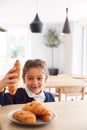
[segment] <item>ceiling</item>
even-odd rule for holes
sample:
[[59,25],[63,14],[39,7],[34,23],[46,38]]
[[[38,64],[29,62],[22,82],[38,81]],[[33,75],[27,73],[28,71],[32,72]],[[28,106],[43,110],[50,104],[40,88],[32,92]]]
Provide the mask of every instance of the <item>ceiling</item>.
[[[87,0],[37,0],[39,1],[33,0],[0,0],[0,26],[4,26],[8,24],[21,24],[23,25],[31,23],[35,16],[35,15],[37,11],[42,22],[47,23],[55,23],[64,22],[66,14],[65,10],[67,6],[69,9],[68,15],[69,17],[69,21],[83,21],[87,19]],[[36,6],[37,4],[38,6],[38,7]]]

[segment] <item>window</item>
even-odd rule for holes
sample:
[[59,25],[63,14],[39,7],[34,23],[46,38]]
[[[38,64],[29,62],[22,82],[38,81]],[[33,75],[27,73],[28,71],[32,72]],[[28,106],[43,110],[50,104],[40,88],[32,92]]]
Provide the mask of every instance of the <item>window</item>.
[[83,33],[82,38],[82,73],[83,75],[87,75],[87,26],[83,26],[85,27],[82,27],[82,35]]
[[11,33],[7,32],[1,32],[0,35],[0,42],[1,40],[0,45],[1,45],[0,50],[0,76],[6,74],[6,73],[12,66],[16,59],[20,59],[20,60],[22,64],[24,63],[26,59],[30,58],[30,49],[31,51],[30,42],[29,35],[25,33],[17,32],[12,33],[10,32]]

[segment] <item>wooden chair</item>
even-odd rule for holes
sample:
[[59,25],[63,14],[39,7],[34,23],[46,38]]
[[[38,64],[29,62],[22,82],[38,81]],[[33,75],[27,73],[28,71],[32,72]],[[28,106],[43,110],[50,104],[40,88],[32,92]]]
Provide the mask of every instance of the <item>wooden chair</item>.
[[76,96],[81,96],[81,100],[84,100],[85,88],[82,86],[79,87],[75,86],[77,87],[73,86],[65,86],[67,87],[63,86],[65,87],[56,88],[56,94],[55,92],[54,96],[59,98],[58,99],[60,102],[62,99],[62,94],[66,95],[65,96],[65,99],[66,101],[68,96],[73,96],[78,97]]

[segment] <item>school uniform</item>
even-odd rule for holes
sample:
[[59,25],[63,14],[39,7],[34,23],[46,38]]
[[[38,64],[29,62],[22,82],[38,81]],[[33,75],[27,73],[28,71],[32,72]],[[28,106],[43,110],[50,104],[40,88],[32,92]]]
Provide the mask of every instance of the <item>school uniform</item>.
[[30,91],[29,91],[27,87],[23,88],[18,88],[15,94],[16,95],[10,95],[10,94],[5,92],[5,90],[2,92],[0,92],[0,105],[4,106],[2,105],[16,104],[22,104],[30,102],[35,100],[41,102],[55,102],[54,96],[50,93],[43,90],[42,91],[39,95],[36,95]]

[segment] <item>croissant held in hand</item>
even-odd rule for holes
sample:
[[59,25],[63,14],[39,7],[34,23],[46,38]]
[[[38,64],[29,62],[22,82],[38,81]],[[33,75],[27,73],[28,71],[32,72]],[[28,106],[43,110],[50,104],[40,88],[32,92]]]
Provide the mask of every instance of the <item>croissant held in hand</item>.
[[36,115],[33,113],[29,111],[17,110],[19,111],[17,111],[13,113],[13,117],[17,120],[25,124],[35,124],[36,122]]
[[21,67],[19,59],[18,61],[17,59],[14,65],[15,69],[16,68],[15,72],[19,75],[16,77],[18,80],[15,86],[12,86],[8,87],[8,92],[12,95],[14,95],[16,92],[18,86],[18,82],[20,78],[20,67]]
[[52,118],[52,112],[45,107],[44,105],[39,102],[35,101],[33,101],[31,102],[26,104],[23,108],[23,110],[27,111],[31,111],[32,112],[36,115],[40,117],[40,119],[41,119],[46,122],[51,120]]

